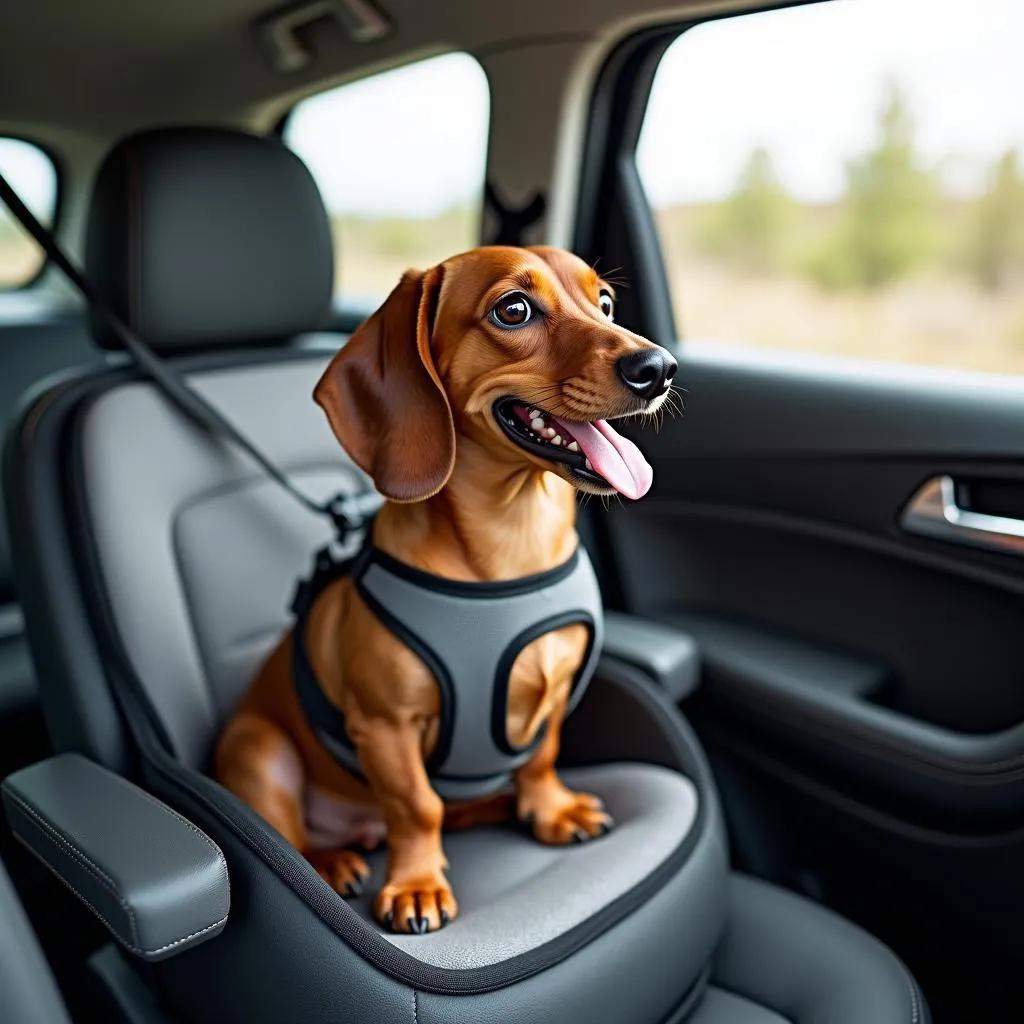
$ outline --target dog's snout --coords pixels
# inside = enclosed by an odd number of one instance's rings
[[[666,350],[658,346],[654,346],[626,354],[618,360],[617,366],[620,377],[628,389],[639,397],[649,401],[659,397],[669,388],[677,370],[677,362]]]

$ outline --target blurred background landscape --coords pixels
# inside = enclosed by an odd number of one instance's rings
[[[963,20],[958,0],[836,0],[714,21],[684,32],[667,50],[657,70],[638,148],[637,165],[660,232],[679,333],[684,338],[1024,374],[1024,102],[1024,64],[1017,53],[1024,34],[1024,5],[1015,0],[976,0],[973,19]],[[466,54],[447,54],[326,92],[299,104],[284,138],[311,167],[332,218],[337,250],[337,288],[344,300],[363,306],[383,299],[408,267],[425,267],[476,244],[487,149],[489,90],[480,65]],[[6,170],[40,216],[52,213],[54,173],[27,150],[0,152]],[[0,284],[24,282],[39,268],[39,254],[0,211]],[[417,161],[417,189],[408,188],[408,161]]]
[[[759,146],[750,152],[730,194],[722,201],[661,206],[656,213],[678,315],[688,336],[864,357],[1024,373],[1024,170],[1019,152],[1009,148],[983,170],[983,188],[973,196],[947,192],[939,168],[930,166],[916,149],[914,113],[899,87],[889,85],[879,100],[873,147],[845,161],[843,193],[835,202],[816,203],[796,200],[779,180],[771,150]]]

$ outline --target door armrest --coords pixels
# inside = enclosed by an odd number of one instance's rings
[[[63,754],[37,763],[5,778],[0,789],[7,817],[15,837],[48,868],[104,923],[113,936],[129,951],[149,962],[164,959],[216,936],[226,924],[231,901],[227,865],[219,847],[191,822],[129,781],[76,754]]]
[[[696,642],[690,634],[677,628],[628,614],[605,611],[603,654],[629,664],[643,671],[677,703],[687,697],[697,688],[700,676],[700,653]]]

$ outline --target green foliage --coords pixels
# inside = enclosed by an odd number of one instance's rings
[[[766,274],[778,271],[783,266],[789,229],[792,222],[793,202],[777,179],[769,151],[758,147],[751,154],[739,178],[733,194],[723,203],[710,209],[699,234],[698,243],[707,254],[730,262],[751,273]]]
[[[878,288],[910,273],[936,254],[939,242],[935,228],[937,189],[933,174],[921,166],[913,145],[913,124],[905,99],[897,88],[891,86],[879,113],[877,146],[846,164],[846,189],[843,201],[843,219],[839,229],[805,260],[801,268],[822,286],[833,288],[859,287]]]
[[[997,291],[1007,287],[1013,275],[1024,273],[1024,180],[1016,151],[1009,150],[991,168],[989,188],[978,202],[968,258],[969,271],[981,287],[991,291]]]

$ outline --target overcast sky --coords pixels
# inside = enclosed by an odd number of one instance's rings
[[[835,0],[807,7],[730,18],[696,27],[672,45],[658,73],[639,153],[642,178],[654,203],[707,200],[728,194],[747,155],[757,144],[769,147],[783,183],[800,199],[828,202],[841,193],[843,161],[871,144],[877,108],[886,79],[895,79],[907,93],[917,124],[919,148],[930,163],[941,164],[947,185],[964,192],[977,191],[985,166],[1008,147],[1024,148],[1024,0]],[[488,108],[486,80],[475,60],[450,54],[345,87],[306,102],[295,114],[289,140],[311,165],[332,210],[379,215],[426,215],[478,197],[483,174]],[[37,165],[0,144],[0,159],[30,199],[40,203],[50,186]]]

